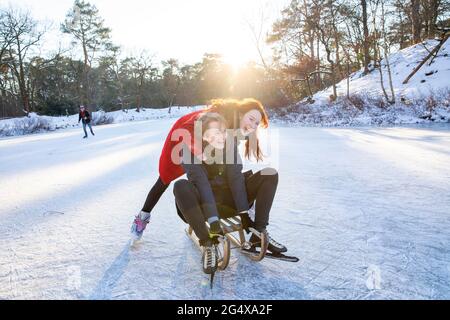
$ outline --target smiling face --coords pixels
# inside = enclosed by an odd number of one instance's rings
[[[226,128],[225,125],[217,121],[211,121],[208,125],[208,129],[204,132],[203,136],[203,140],[205,141],[216,149],[224,149],[225,143],[226,132]]]
[[[240,121],[240,127],[241,131],[244,136],[247,136],[255,131],[258,127],[259,126],[262,119],[262,115],[261,114],[257,109],[254,109],[249,111],[243,115]]]

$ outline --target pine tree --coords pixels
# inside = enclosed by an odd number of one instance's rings
[[[100,17],[98,9],[93,5],[83,0],[75,0],[74,6],[68,13],[65,21],[61,26],[61,32],[74,36],[74,44],[81,45],[84,66],[83,75],[81,104],[89,104],[90,95],[89,94],[89,73],[99,52],[110,50],[114,47],[110,38],[111,29],[104,26],[104,20]]]

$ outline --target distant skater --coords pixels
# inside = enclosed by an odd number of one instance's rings
[[[82,120],[83,128],[85,135],[83,138],[84,139],[88,138],[88,134],[86,129],[86,125],[88,126],[92,135],[95,136],[91,124],[91,118],[90,113],[86,110],[85,106],[81,105],[80,107],[79,118],[78,124]]]

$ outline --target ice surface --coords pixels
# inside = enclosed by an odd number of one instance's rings
[[[301,262],[291,263],[268,259],[256,264],[233,249],[230,268],[217,274],[213,290],[209,289],[208,276],[202,273],[199,252],[184,233],[185,226],[177,216],[171,186],[156,206],[141,244],[131,247],[129,230],[134,216],[140,210],[149,189],[157,178],[159,154],[169,128],[175,119],[150,120],[93,127],[97,136],[82,141],[82,129],[69,129],[46,134],[0,139],[0,299],[450,299],[450,125],[385,128],[310,128],[276,127],[279,154],[277,164],[280,180],[269,227],[270,234],[289,248],[288,254],[299,256]]]

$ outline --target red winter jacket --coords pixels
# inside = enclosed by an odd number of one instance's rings
[[[185,172],[180,164],[176,164],[172,161],[171,156],[173,148],[181,142],[182,138],[172,137],[172,135],[176,129],[184,129],[188,131],[190,135],[190,140],[188,146],[191,151],[194,155],[198,155],[202,153],[201,142],[200,144],[194,140],[194,122],[200,117],[204,110],[199,110],[186,115],[177,120],[171,129],[166,139],[159,161],[159,171],[160,177],[164,184],[168,185],[172,181],[183,175]],[[181,159],[177,154],[177,161]],[[171,140],[175,138],[175,142]]]

